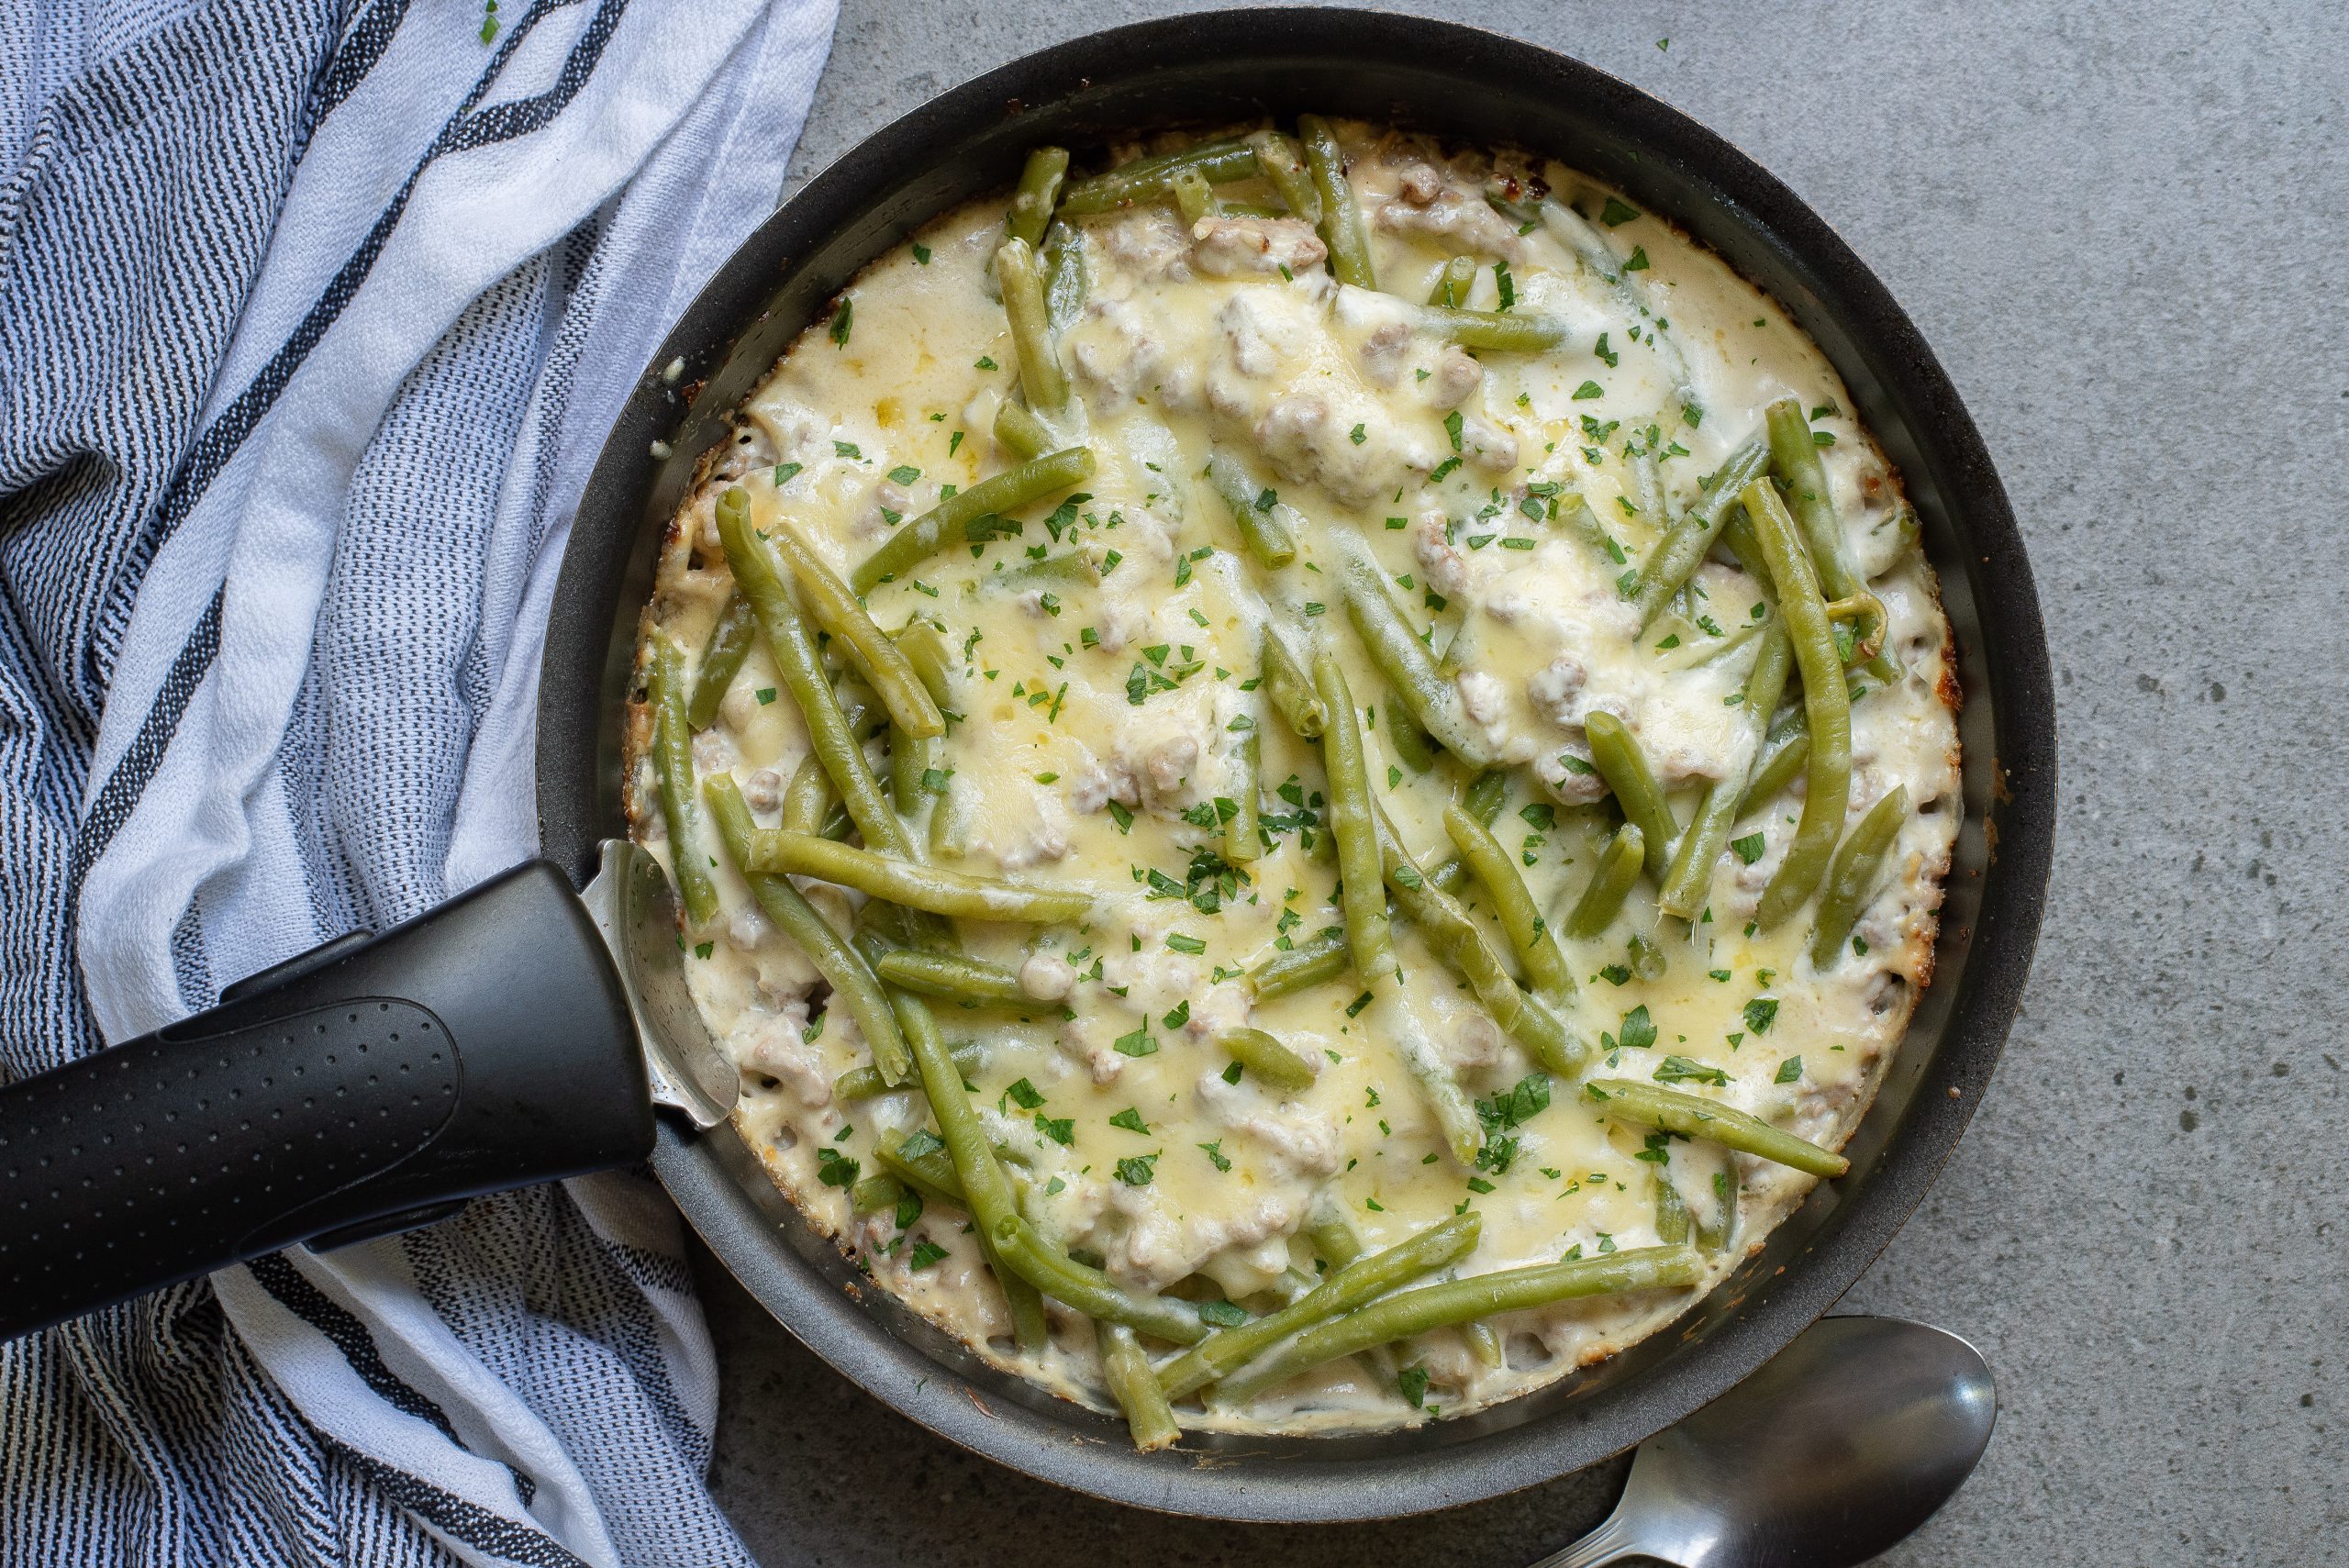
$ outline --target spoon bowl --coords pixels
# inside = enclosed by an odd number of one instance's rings
[[[1746,1382],[1640,1447],[1619,1507],[1597,1531],[1534,1568],[1588,1568],[1640,1554],[1687,1568],[1849,1568],[1877,1555],[1920,1526],[1968,1477],[1987,1447],[1996,1417],[1995,1385],[1986,1360],[1961,1338],[1928,1325],[1886,1317],[1822,1318]]]

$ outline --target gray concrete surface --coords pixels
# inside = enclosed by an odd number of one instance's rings
[[[1926,1318],[1971,1337],[1998,1369],[2003,1416],[1985,1465],[1952,1506],[1885,1561],[1902,1564],[2347,1562],[2349,1249],[2341,1211],[2349,959],[2332,919],[2349,872],[2341,806],[2349,677],[2349,9],[2334,4],[2124,0],[2066,7],[1907,1],[1770,6],[1482,0],[1457,16],[1566,50],[1637,83],[1738,141],[1837,225],[1922,326],[1986,429],[2028,537],[2059,671],[2064,816],[2043,945],[2005,1062],[1946,1177],[1846,1306]],[[1279,1530],[1186,1525],[1069,1498],[951,1451],[852,1390],[786,1339],[711,1267],[709,1302],[729,1374],[713,1486],[763,1558],[777,1564],[1328,1564],[1397,1562],[1508,1568],[1567,1540],[1608,1507],[1620,1471],[1568,1478],[1519,1497],[1396,1527]],[[923,96],[1046,41],[1174,6],[850,0],[797,162],[804,176]]]

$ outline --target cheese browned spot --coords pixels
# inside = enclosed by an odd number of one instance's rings
[[[1925,981],[1959,805],[1949,635],[1892,473],[1828,362],[1774,304],[1669,226],[1566,169],[1464,152],[1356,125],[1341,128],[1384,293],[1337,286],[1314,231],[1289,218],[1214,216],[1186,229],[1170,205],[1076,219],[1089,289],[1057,343],[1075,394],[1059,437],[1095,453],[1094,476],[868,595],[884,628],[930,619],[951,651],[948,736],[930,777],[941,864],[1096,892],[1085,928],[962,924],[961,947],[1017,974],[1029,1011],[937,1009],[950,1040],[977,1044],[974,1097],[1041,1232],[1131,1286],[1269,1309],[1316,1275],[1308,1217],[1334,1203],[1375,1250],[1473,1205],[1484,1224],[1467,1274],[1654,1243],[1659,1180],[1709,1226],[1731,1192],[1739,1223],[1716,1280],[1804,1195],[1808,1176],[1603,1120],[1573,1082],[1551,1081],[1398,921],[1403,1006],[1488,1119],[1482,1169],[1451,1155],[1392,1042],[1369,1033],[1353,975],[1256,1006],[1243,973],[1339,922],[1318,759],[1254,690],[1261,628],[1326,639],[1347,664],[1383,804],[1424,866],[1450,858],[1440,813],[1468,774],[1448,759],[1419,773],[1396,744],[1394,701],[1347,627],[1335,572],[1341,538],[1364,538],[1455,685],[1460,715],[1510,773],[1498,831],[1554,929],[1580,891],[1615,815],[1588,765],[1582,723],[1601,709],[1631,727],[1686,823],[1708,782],[1743,777],[1756,728],[1740,704],[1762,593],[1720,556],[1642,637],[1618,580],[1653,547],[1664,522],[1639,473],[1651,462],[1675,513],[1783,395],[1809,410],[1852,553],[1887,613],[1901,680],[1857,697],[1850,821],[1898,784],[1919,803],[1840,962],[1812,971],[1807,914],[1762,937],[1746,929],[1799,813],[1801,783],[1742,819],[1694,929],[1659,921],[1644,881],[1602,939],[1565,944],[1580,994],[1562,1009],[1601,1076],[1664,1077],[1833,1148],[1865,1110]],[[755,523],[787,517],[843,575],[914,516],[1013,462],[989,434],[1000,400],[1019,396],[1014,349],[989,272],[1004,209],[992,200],[952,211],[859,275],[846,337],[811,329],[750,398],[671,531],[645,621],[697,655],[730,591],[710,511],[723,486],[744,487]],[[783,1189],[886,1287],[994,1360],[1078,1401],[1105,1405],[1089,1324],[1054,1307],[1052,1346],[1026,1356],[960,1212],[852,1214],[848,1187],[929,1118],[918,1094],[841,1102],[830,1084],[870,1055],[803,955],[765,923],[730,864],[718,865],[724,911],[688,962],[696,997],[745,1074],[740,1129]],[[1571,1303],[1498,1320],[1499,1366],[1446,1330],[1398,1350],[1427,1374],[1425,1407],[1404,1399],[1387,1361],[1343,1360],[1243,1405],[1182,1406],[1190,1427],[1308,1432],[1391,1427],[1510,1398],[1656,1330],[1698,1296],[1685,1291]],[[764,826],[807,750],[805,728],[760,646],[693,747],[699,772],[731,773]],[[1463,351],[1428,331],[1417,306],[1455,253],[1479,263],[1469,307],[1496,308],[1504,261],[1513,312],[1563,320],[1564,343],[1545,354]],[[1301,514],[1297,561],[1275,573],[1252,560],[1203,471],[1213,450],[1244,464],[1264,505]],[[1285,1093],[1232,1070],[1216,1031],[1259,1027],[1317,1064],[1310,1086]],[[1574,206],[1615,267],[1485,199],[1496,172]],[[1227,862],[1221,831],[1252,736],[1261,749],[1262,857]],[[640,840],[668,852],[640,731],[629,804]],[[858,900],[809,884],[817,906],[848,930]],[[1278,210],[1269,185],[1219,186],[1223,200]],[[1603,537],[1572,527],[1580,501]]]

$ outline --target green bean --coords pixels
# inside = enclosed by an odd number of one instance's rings
[[[671,873],[690,927],[704,927],[720,912],[717,884],[710,874],[712,862],[704,845],[700,810],[694,793],[694,772],[682,650],[664,634],[649,639],[648,701],[653,715],[651,751],[670,850]]]
[[[1902,784],[1879,799],[1858,822],[1836,851],[1824,882],[1810,952],[1813,967],[1821,973],[1834,966],[1842,956],[1847,938],[1868,900],[1884,862],[1909,813],[1909,795]]]
[[[940,738],[915,738],[892,726],[888,743],[887,761],[892,804],[902,817],[917,817],[929,797],[923,781],[938,772]]]
[[[850,1070],[834,1080],[831,1090],[835,1099],[847,1102],[871,1098],[906,1085],[891,1085],[871,1066],[861,1066]],[[952,1047],[951,1054],[957,1071],[966,1078],[977,1069],[984,1056],[976,1042],[963,1042]],[[910,1086],[918,1088],[918,1083]]]
[[[1741,816],[1751,812],[1777,796],[1807,765],[1809,748],[1809,731],[1799,721],[1783,734],[1765,741],[1750,773],[1737,807]]]
[[[1653,1169],[1655,1186],[1655,1228],[1659,1241],[1667,1244],[1684,1244],[1688,1240],[1691,1225],[1690,1212],[1670,1175],[1667,1167],[1659,1166]]]
[[[1840,600],[1862,586],[1841,528],[1822,462],[1799,399],[1786,396],[1771,403],[1765,411],[1772,473],[1786,486],[1789,509],[1810,555],[1823,597]]]
[[[1226,453],[1211,453],[1205,472],[1210,484],[1222,498],[1250,553],[1264,567],[1275,569],[1287,565],[1296,556],[1296,536],[1306,528],[1306,519],[1296,509],[1278,501],[1273,489],[1257,487],[1243,467]]]
[[[861,1215],[896,1208],[905,1197],[909,1188],[894,1175],[883,1173],[857,1181],[852,1187],[849,1194],[852,1210]]]
[[[1865,592],[1835,507],[1820,450],[1799,400],[1789,396],[1773,402],[1765,413],[1772,472],[1785,486],[1789,507],[1809,549],[1824,600],[1845,600]],[[1858,662],[1881,683],[1890,684],[1899,677],[1888,661],[1879,652]],[[1875,634],[1879,644],[1884,631],[1879,624]]]
[[[1318,228],[1329,252],[1330,269],[1341,284],[1369,289],[1376,286],[1364,217],[1347,178],[1343,156],[1330,125],[1319,115],[1303,115],[1297,119],[1304,157],[1320,204],[1321,215]]]
[[[1215,195],[1206,178],[1194,169],[1183,169],[1175,172],[1169,179],[1170,190],[1181,218],[1186,227],[1193,226],[1219,210]]]
[[[1051,431],[1023,406],[1007,399],[999,405],[992,428],[992,434],[996,443],[1018,459],[1024,461],[1035,459],[1049,447],[1053,438]]]
[[[1320,737],[1329,717],[1310,678],[1279,633],[1267,622],[1260,639],[1261,686],[1275,708],[1301,738],[1311,740]]]
[[[737,592],[730,596],[703,651],[687,711],[689,728],[697,731],[707,728],[716,720],[721,702],[758,636],[756,619],[746,601]]]
[[[1520,961],[1536,994],[1560,1003],[1575,995],[1575,985],[1569,966],[1525,884],[1514,860],[1485,824],[1457,804],[1447,806],[1443,817],[1446,831],[1465,866],[1492,898],[1495,914]]]
[[[1769,462],[1769,449],[1759,440],[1746,442],[1731,453],[1704,486],[1698,504],[1672,522],[1639,570],[1634,586],[1626,595],[1637,609],[1642,631],[1650,625],[1670,599],[1683,588],[1714,544],[1745,485],[1765,472]]]
[[[873,1155],[885,1173],[917,1193],[927,1203],[975,1214],[951,1159],[941,1148],[911,1157],[883,1143],[876,1143]],[[984,1230],[974,1226],[974,1236],[1004,1296],[1013,1321],[1015,1338],[1023,1350],[1041,1351],[1049,1343],[1050,1332],[1041,1296],[1031,1284],[1005,1265]]]
[[[1637,880],[1643,863],[1643,834],[1636,823],[1626,822],[1620,828],[1601,851],[1590,880],[1564,922],[1567,936],[1576,940],[1593,940],[1610,926]]]
[[[993,1229],[997,1252],[1009,1266],[1042,1292],[1097,1319],[1121,1324],[1139,1332],[1176,1344],[1194,1344],[1207,1336],[1208,1329],[1189,1304],[1167,1297],[1138,1295],[1125,1290],[1100,1271],[1082,1264],[1045,1243],[1026,1221],[1014,1215],[998,1223]]]
[[[1172,1408],[1133,1330],[1120,1324],[1100,1324],[1098,1333],[1105,1382],[1126,1418],[1136,1448],[1150,1452],[1177,1442],[1182,1435]]]
[[[752,895],[768,918],[799,947],[842,1002],[871,1051],[875,1068],[885,1084],[895,1086],[907,1082],[913,1066],[908,1048],[887,998],[866,963],[785,877],[755,872],[745,863],[754,829],[749,809],[730,776],[720,773],[704,782],[704,793],[728,855],[744,874]]]
[[[1282,1089],[1299,1090],[1311,1086],[1317,1075],[1309,1061],[1263,1029],[1241,1026],[1222,1030],[1214,1037],[1215,1042],[1252,1075]]]
[[[1496,769],[1479,773],[1469,783],[1461,798],[1461,806],[1477,824],[1489,828],[1506,805],[1508,780],[1505,772]]]
[[[1266,129],[1251,134],[1246,139],[1255,155],[1259,170],[1278,193],[1287,211],[1310,225],[1319,226],[1321,215],[1320,200],[1311,174],[1295,140],[1281,131]]]
[[[1066,224],[1057,222],[1048,230],[1042,252],[1044,263],[1044,295],[1048,325],[1055,333],[1064,330],[1076,318],[1083,306],[1088,287],[1085,241],[1082,235]]]
[[[1719,1253],[1728,1246],[1733,1238],[1737,1216],[1739,1184],[1734,1171],[1734,1162],[1730,1162],[1725,1169],[1714,1174],[1715,1218],[1709,1221],[1700,1218],[1696,1221],[1696,1241],[1700,1251],[1709,1255]]]
[[[770,546],[750,525],[745,506],[733,502],[742,492],[732,489],[720,497],[715,512],[720,536],[739,591],[751,603],[777,668],[779,680],[799,708],[809,732],[811,748],[868,845],[909,857],[913,851],[910,839],[872,773],[824,670],[812,638],[783,577],[782,567]]]
[[[1569,336],[1569,323],[1559,317],[1431,306],[1418,312],[1420,323],[1436,335],[1463,348],[1501,352],[1539,353],[1558,347]]]
[[[1384,573],[1359,538],[1345,545],[1338,574],[1350,618],[1377,669],[1420,727],[1473,769],[1490,766],[1496,759],[1489,744],[1475,733],[1460,708],[1456,689],[1438,672],[1433,658],[1388,594]]]
[[[1689,1285],[1702,1278],[1703,1264],[1697,1253],[1684,1247],[1660,1247],[1623,1251],[1573,1262],[1501,1271],[1406,1290],[1373,1302],[1309,1330],[1220,1384],[1220,1394],[1230,1400],[1240,1401],[1333,1360],[1375,1346],[1493,1316],[1592,1296]]]
[[[1303,1229],[1309,1241],[1332,1270],[1342,1269],[1364,1254],[1364,1246],[1342,1208],[1325,1193],[1316,1203]]]
[[[1098,213],[1157,198],[1168,193],[1176,172],[1193,170],[1210,182],[1224,183],[1251,177],[1259,172],[1256,150],[1244,140],[1227,139],[1196,145],[1178,151],[1134,160],[1111,172],[1068,185],[1062,193],[1059,210],[1072,215]]]
[[[1389,699],[1386,708],[1386,749],[1396,753],[1396,761],[1415,773],[1424,773],[1435,764],[1435,738],[1412,722],[1412,716],[1395,699]]]
[[[1231,786],[1234,814],[1224,825],[1224,859],[1236,866],[1260,859],[1264,851],[1259,805],[1261,758],[1260,732],[1252,728],[1242,734],[1236,749],[1235,766],[1236,778]]]
[[[1610,787],[1627,820],[1640,828],[1643,839],[1645,864],[1650,875],[1661,884],[1668,869],[1670,851],[1679,833],[1677,821],[1638,743],[1620,718],[1601,708],[1587,715],[1585,727],[1595,766]]]
[[[818,832],[836,802],[829,776],[812,751],[801,761],[785,788],[781,806],[781,825],[787,830],[808,833]]]
[[[1620,549],[1607,533],[1583,496],[1577,493],[1560,497],[1558,517],[1572,533],[1593,550],[1620,564],[1625,558]]]
[[[1382,812],[1380,841],[1385,876],[1399,910],[1419,929],[1438,960],[1467,984],[1473,995],[1503,1031],[1525,1046],[1547,1070],[1568,1077],[1578,1072],[1587,1052],[1550,1009],[1519,987],[1472,917],[1451,895],[1432,886],[1406,852]]]
[[[1068,403],[1069,384],[1052,340],[1045,301],[1041,264],[1030,244],[1016,238],[1006,240],[996,252],[994,268],[1013,339],[1021,388],[1030,407],[1047,415],[1057,414]]]
[[[872,619],[847,584],[841,580],[787,521],[778,518],[776,527],[763,533],[762,540],[774,549],[794,580],[806,610],[859,667],[896,728],[919,740],[942,735],[944,727],[938,706],[899,648]],[[739,495],[747,505],[747,494],[737,489],[728,492],[729,498]]]
[[[1772,929],[1807,901],[1825,873],[1842,828],[1850,785],[1851,720],[1848,689],[1814,571],[1785,506],[1767,480],[1756,480],[1743,493],[1747,514],[1775,587],[1803,682],[1806,723],[1811,740],[1806,765],[1807,793],[1795,838],[1761,898],[1754,917],[1763,930]]]
[[[1342,881],[1341,900],[1350,953],[1362,984],[1375,989],[1395,973],[1395,958],[1381,874],[1380,847],[1358,717],[1342,671],[1334,656],[1324,649],[1313,659],[1313,681],[1328,717],[1321,742],[1329,796],[1326,818],[1336,840]]]
[[[917,739],[892,728],[889,749],[892,802],[902,816],[915,817],[942,791],[932,781],[944,776],[944,736]],[[893,641],[931,702],[943,714],[951,691],[947,673],[950,658],[942,634],[933,623],[916,617],[895,635]]]
[[[1585,1086],[1591,1099],[1605,1106],[1609,1116],[1749,1153],[1821,1177],[1839,1177],[1849,1169],[1849,1162],[1840,1155],[1773,1127],[1758,1118],[1699,1095],[1634,1080],[1595,1080]]]
[[[1083,482],[1094,470],[1093,455],[1085,448],[1073,446],[1033,459],[962,491],[902,527],[852,573],[850,582],[860,595],[885,582],[901,577],[948,544],[968,542],[968,526],[978,519],[1004,513]]]
[[[1729,843],[1740,811],[1743,781],[1727,777],[1711,783],[1678,847],[1657,896],[1660,912],[1683,920],[1695,920],[1711,886],[1715,866]],[[1745,684],[1744,710],[1765,727],[1784,691],[1792,665],[1792,652],[1783,617],[1769,617],[1757,657]]]
[[[1348,968],[1351,955],[1342,930],[1298,943],[1288,950],[1277,951],[1247,976],[1246,984],[1252,998],[1261,1003],[1340,977]]]
[[[1041,245],[1055,207],[1069,166],[1070,155],[1064,148],[1046,146],[1030,150],[1010,206],[1007,226],[1009,235],[1032,247]]]
[[[888,984],[922,995],[962,1003],[1035,1009],[1039,1002],[1022,988],[1017,975],[1008,968],[961,953],[900,949],[876,961],[875,971]]]
[[[780,829],[757,829],[750,842],[746,869],[776,874],[787,873],[819,878],[914,909],[962,918],[1048,924],[1078,921],[1091,910],[1091,895],[1077,890],[1048,888],[969,875]]]
[[[1643,450],[1634,450],[1630,457],[1640,515],[1659,530],[1666,528],[1672,521],[1669,506],[1658,464],[1653,452]]]
[[[1015,1195],[963,1085],[962,1073],[926,1006],[917,996],[892,989],[887,999],[898,1021],[962,1191],[961,1205],[973,1216],[982,1235],[994,1239],[1002,1224],[1019,1220]]]
[[[909,1157],[899,1150],[880,1143],[873,1151],[874,1159],[885,1173],[921,1195],[927,1205],[953,1207],[968,1212],[970,1205],[949,1158],[941,1151],[932,1151],[927,1155]]]
[[[1453,1263],[1475,1249],[1481,1232],[1481,1218],[1474,1212],[1454,1216],[1377,1253],[1361,1256],[1357,1240],[1341,1218],[1344,1245],[1354,1248],[1354,1254],[1340,1259],[1324,1247],[1333,1271],[1306,1294],[1279,1310],[1218,1332],[1159,1370],[1158,1382],[1169,1398],[1179,1398],[1231,1373],[1296,1333],[1327,1323],[1392,1291]]]
[[[1427,303],[1431,306],[1453,309],[1464,308],[1478,271],[1475,261],[1468,255],[1453,256],[1440,270]]]
[[[1416,724],[1400,700],[1390,700],[1385,706],[1386,720],[1385,730],[1388,745],[1397,759],[1415,773],[1425,773],[1435,765],[1438,756],[1433,739]]]
[[[991,575],[985,585],[1010,591],[1042,585],[1091,586],[1100,582],[1100,572],[1080,549],[1030,561]]]
[[[1475,1321],[1462,1326],[1462,1331],[1472,1351],[1481,1362],[1489,1368],[1497,1368],[1503,1364],[1504,1352],[1497,1332],[1487,1322]]]

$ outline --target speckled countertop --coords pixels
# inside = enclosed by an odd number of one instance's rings
[[[2127,0],[2081,7],[1901,0],[1767,7],[1484,0],[1473,6],[1415,6],[1562,48],[1632,81],[1737,141],[1835,224],[1920,324],[1980,422],[2020,516],[2044,603],[2058,682],[2063,817],[2041,954],[2003,1065],[1946,1176],[1845,1307],[1931,1318],[1983,1347],[2001,1381],[1998,1435],[1969,1487],[1887,1562],[2209,1564],[2349,1562],[2349,1223],[2342,1217],[2349,948],[2328,917],[2349,878],[2343,781],[2349,769],[2349,6]],[[778,1564],[1522,1564],[1574,1537],[1611,1506],[1620,1464],[1429,1519],[1360,1528],[1246,1529],[1163,1519],[1065,1496],[951,1449],[862,1395],[796,1346],[705,1257],[701,1274],[726,1373],[713,1488],[763,1560]],[[910,105],[985,69],[1074,33],[1183,7],[1144,3],[849,1],[795,168],[802,179]]]

